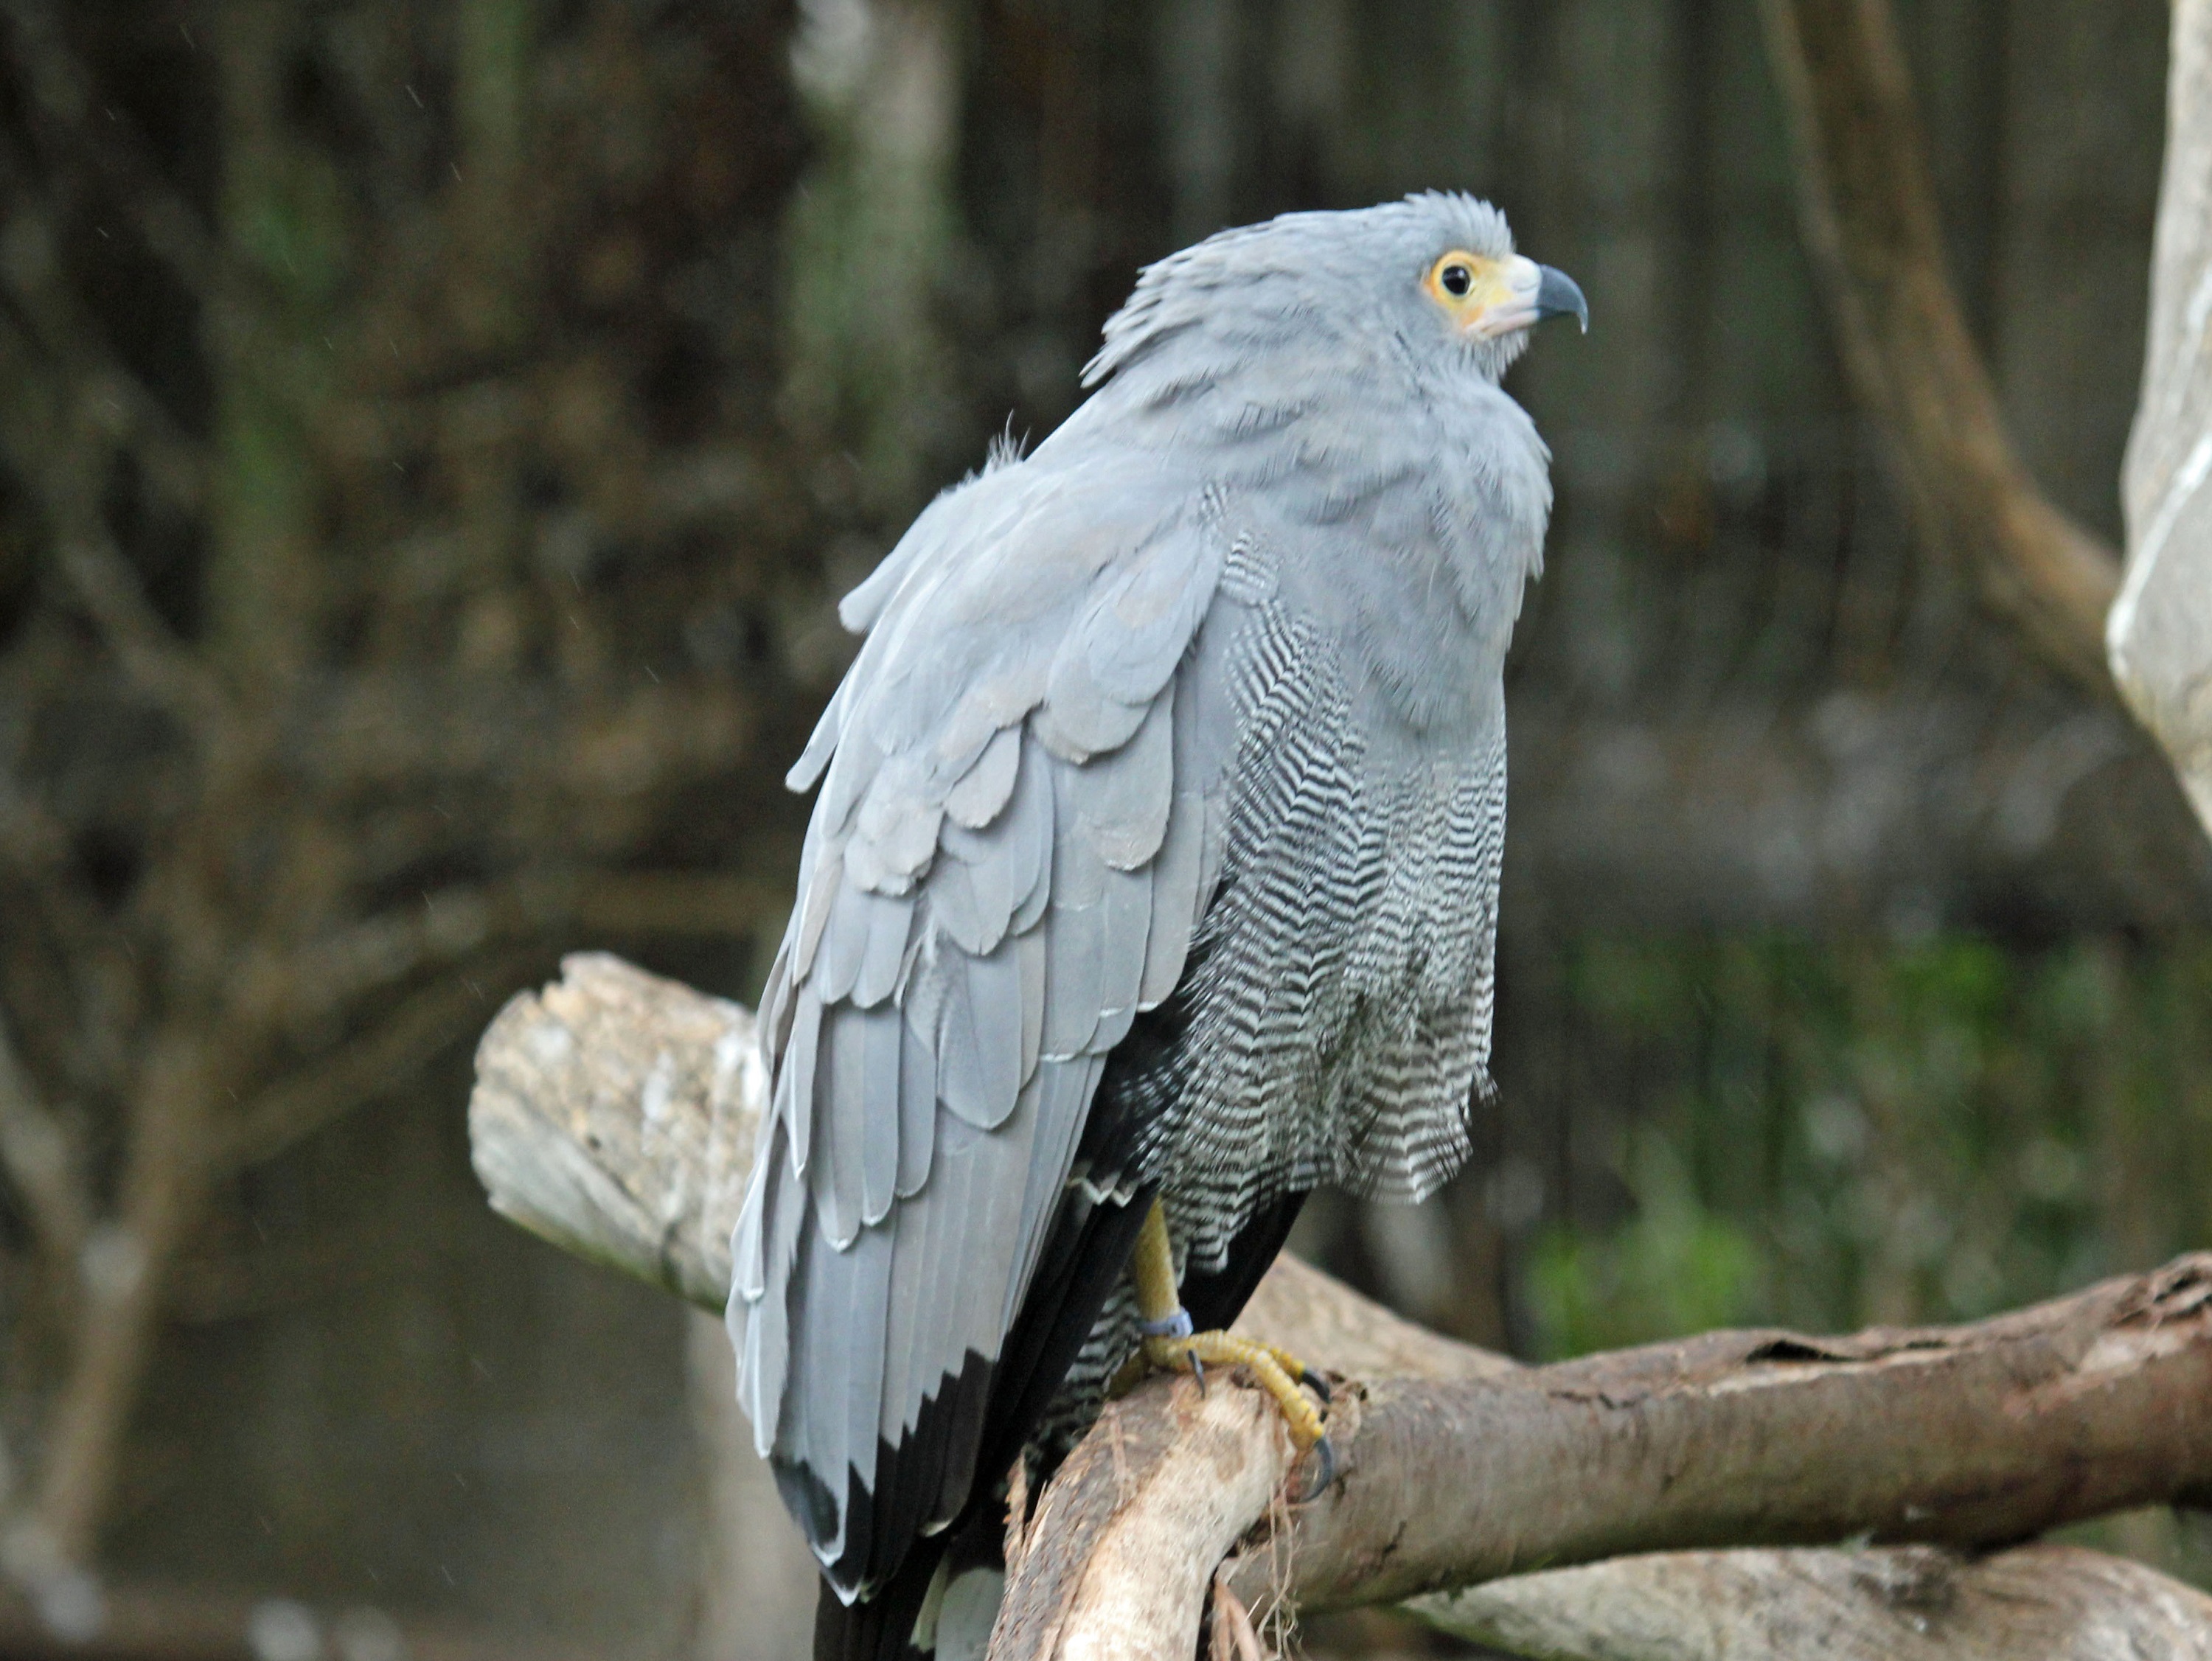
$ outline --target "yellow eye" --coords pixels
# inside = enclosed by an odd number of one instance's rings
[[[1463,250],[1452,250],[1436,261],[1428,272],[1424,285],[1434,300],[1456,312],[1462,311],[1468,300],[1491,285],[1496,275],[1496,263]]]

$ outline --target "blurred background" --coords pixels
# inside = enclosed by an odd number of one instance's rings
[[[728,1461],[727,1366],[715,1325],[495,1221],[466,1162],[469,1046],[504,999],[586,945],[750,999],[781,931],[805,808],[780,779],[852,651],[831,607],[997,433],[1041,437],[1075,405],[1078,369],[1141,264],[1224,224],[1439,187],[1480,192],[1589,295],[1591,333],[1546,332],[1510,382],[1553,446],[1559,510],[1508,678],[1514,744],[1493,1118],[1467,1173],[1420,1210],[1315,1203],[1296,1248],[1446,1332],[1539,1358],[1727,1324],[1857,1325],[1973,1318],[2212,1242],[2212,861],[2163,761],[2123,715],[2053,674],[1915,543],[1877,441],[1850,407],[1799,232],[1782,112],[1747,0],[0,0],[0,1653],[233,1654],[241,1621],[260,1659],[773,1654],[812,1590]],[[2027,464],[2056,503],[2116,543],[2120,459],[2141,372],[2168,16],[2160,0],[1899,0],[1957,288]],[[2095,1538],[2204,1580],[2212,1532],[2161,1512],[2100,1524]],[[1422,1641],[1379,1626],[1339,1630],[1339,1647]]]

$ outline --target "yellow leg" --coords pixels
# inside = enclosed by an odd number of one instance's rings
[[[1322,1448],[1322,1474],[1312,1492],[1326,1488],[1334,1463],[1320,1413],[1298,1387],[1302,1383],[1310,1385],[1327,1401],[1327,1384],[1296,1357],[1275,1347],[1219,1331],[1194,1332],[1177,1288],[1164,1209],[1156,1199],[1142,1226],[1132,1264],[1146,1334],[1141,1351],[1146,1361],[1164,1369],[1196,1372],[1203,1383],[1205,1367],[1245,1367],[1277,1403],[1300,1452],[1319,1446]]]

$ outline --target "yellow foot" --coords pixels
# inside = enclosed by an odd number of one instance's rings
[[[1325,1380],[1282,1349],[1220,1331],[1200,1333],[1148,1335],[1142,1343],[1146,1359],[1157,1368],[1194,1373],[1203,1389],[1206,1367],[1246,1367],[1257,1383],[1276,1400],[1301,1451],[1316,1445],[1325,1435],[1321,1415],[1301,1391],[1300,1384],[1311,1384],[1325,1405],[1328,1398]]]
[[[1316,1498],[1333,1482],[1336,1462],[1319,1412],[1300,1391],[1300,1384],[1310,1385],[1325,1405],[1330,1396],[1325,1380],[1294,1356],[1275,1347],[1218,1331],[1194,1333],[1188,1313],[1181,1306],[1164,1208],[1155,1198],[1141,1226],[1130,1264],[1142,1318],[1140,1349],[1113,1382],[1115,1391],[1133,1384],[1146,1363],[1164,1369],[1192,1372],[1204,1391],[1206,1367],[1244,1367],[1279,1404],[1299,1452],[1316,1450],[1316,1477],[1300,1502]]]
[[[1297,1385],[1308,1384],[1327,1405],[1330,1389],[1318,1373],[1282,1349],[1221,1331],[1146,1334],[1144,1358],[1156,1367],[1195,1376],[1203,1392],[1207,1367],[1244,1367],[1261,1390],[1273,1397],[1299,1454],[1314,1448],[1314,1476],[1297,1504],[1316,1499],[1336,1478],[1336,1454],[1319,1412]]]
[[[1323,1377],[1281,1349],[1222,1331],[1180,1332],[1148,1332],[1141,1343],[1143,1358],[1157,1368],[1193,1373],[1203,1391],[1207,1367],[1245,1367],[1277,1403],[1298,1451],[1316,1450],[1316,1476],[1300,1502],[1317,1497],[1334,1481],[1335,1460],[1321,1413],[1299,1387],[1308,1385],[1326,1406],[1330,1392]]]

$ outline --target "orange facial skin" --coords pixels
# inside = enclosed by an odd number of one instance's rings
[[[1538,317],[1533,303],[1540,269],[1519,255],[1500,261],[1455,248],[1437,258],[1423,278],[1422,288],[1462,335],[1487,340],[1531,324]]]

